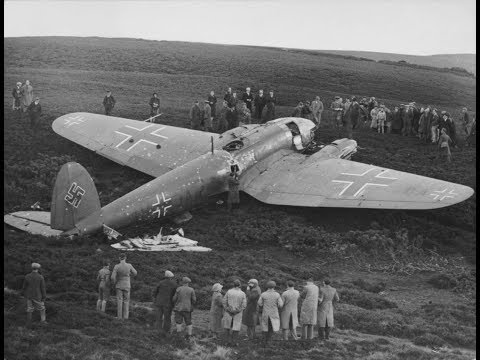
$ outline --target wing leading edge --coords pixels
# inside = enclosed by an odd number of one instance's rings
[[[343,159],[326,159],[313,162],[307,161],[308,157],[294,152],[283,152],[258,163],[243,176],[241,183],[242,190],[261,201],[269,204],[314,207],[373,208],[394,209],[431,209],[449,206],[467,199],[475,192],[470,187],[449,182]]]
[[[52,125],[53,130],[58,134],[115,162],[132,168],[152,176],[157,177],[209,151],[211,146],[211,137],[218,138],[217,134],[176,127],[90,113],[71,113],[57,118]]]

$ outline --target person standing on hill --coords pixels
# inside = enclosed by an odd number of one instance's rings
[[[42,111],[42,109],[40,103],[39,104],[40,99],[37,97],[34,102],[33,102],[29,105],[27,110],[30,120],[30,124],[32,129],[37,129],[40,123],[40,119]]]
[[[302,339],[313,339],[313,328],[317,321],[317,312],[319,292],[319,288],[313,282],[313,278],[309,278],[306,283],[301,294],[303,301],[300,314],[300,322],[302,325]]]
[[[219,117],[217,119],[217,132],[221,134],[222,133],[228,130],[228,123],[227,121],[229,110],[227,101],[224,100],[222,103],[222,108],[221,108]]]
[[[455,149],[457,147],[456,138],[456,129],[455,124],[449,113],[448,112],[444,114],[445,122],[445,126],[448,134],[451,140],[452,145]]]
[[[401,133],[402,125],[402,119],[400,111],[398,106],[395,106],[393,112],[392,116],[391,129],[392,133],[399,134]]]
[[[333,110],[334,114],[334,125],[337,130],[340,130],[343,120],[343,112],[344,108],[343,105],[342,100],[339,96],[335,96],[334,100],[331,104],[330,108]]]
[[[476,120],[474,115],[468,127],[468,134],[465,140],[465,146],[470,146],[472,142],[472,141],[476,136]]]
[[[339,302],[339,297],[336,289],[330,286],[330,280],[324,279],[323,286],[320,290],[318,311],[318,328],[319,336],[320,340],[328,340],[330,331],[334,326],[333,306],[333,302]]]
[[[385,127],[386,115],[385,109],[383,105],[381,105],[378,110],[376,115],[377,119],[377,129],[378,133],[384,134]]]
[[[243,103],[242,103],[240,111],[238,116],[239,118],[239,126],[252,124],[251,123],[251,113],[247,106],[247,104]]]
[[[212,295],[210,311],[210,320],[209,329],[213,335],[214,339],[218,339],[219,334],[223,328],[222,324],[223,312],[223,297],[221,291],[223,286],[219,283],[215,283],[212,287]]]
[[[240,280],[236,279],[233,283],[233,288],[229,289],[225,295],[223,299],[223,307],[225,312],[223,318],[223,326],[226,332],[227,336],[228,342],[233,345],[239,345],[235,343],[235,342],[241,329],[243,312],[246,307],[246,294],[240,289],[241,285]]]
[[[247,335],[249,339],[253,340],[255,337],[255,328],[257,324],[258,320],[257,305],[258,300],[261,294],[261,290],[256,279],[250,279],[246,291],[246,297],[247,301],[245,310],[243,314],[243,318],[242,321],[245,326],[247,326]]]
[[[154,291],[153,296],[154,300],[154,304],[156,312],[156,325],[162,337],[170,334],[171,322],[171,316],[173,308],[173,296],[175,295],[177,284],[173,279],[174,275],[170,270],[166,270],[163,278],[158,284]]]
[[[266,104],[266,98],[263,93],[263,89],[260,89],[258,94],[256,95],[254,100],[255,110],[255,116],[259,123],[262,123],[262,116],[263,110]]]
[[[297,106],[294,109],[291,116],[294,117],[300,117],[302,116],[303,102],[299,102]]]
[[[213,125],[213,121],[216,120],[216,107],[217,99],[213,90],[210,93],[210,94],[207,99],[211,109],[211,117],[212,123]]]
[[[269,90],[269,94],[266,98],[266,104],[267,110],[265,120],[265,122],[276,119],[275,118],[275,109],[277,101],[276,96],[275,98],[273,90]]]
[[[26,324],[27,328],[30,328],[32,324],[32,315],[34,310],[38,310],[40,313],[41,323],[46,325],[46,309],[44,303],[46,299],[46,290],[44,277],[38,272],[41,267],[39,263],[32,263],[31,266],[32,272],[26,275],[23,284],[22,291],[23,289],[23,294],[26,299],[27,309],[27,320]]]
[[[439,140],[439,144],[438,146],[440,155],[445,152],[447,162],[449,163],[451,162],[451,158],[450,143],[452,143],[451,139],[448,135],[446,129],[447,128],[442,128],[441,133]]]
[[[431,127],[430,129],[431,133],[430,137],[432,145],[433,144],[436,144],[438,140],[439,136],[438,130],[439,122],[439,117],[437,112],[437,108],[432,110]]]
[[[250,87],[248,87],[247,86],[245,94],[244,92],[242,96],[242,100],[246,105],[251,114],[252,112],[252,108],[253,96],[250,91]]]
[[[111,282],[115,285],[117,302],[117,319],[125,319],[125,320],[129,318],[129,313],[130,291],[131,287],[130,278],[132,276],[136,276],[137,272],[131,264],[126,262],[126,254],[122,253],[119,257],[120,263],[115,265],[111,277]]]
[[[194,102],[194,103],[190,110],[189,116],[190,118],[190,123],[191,129],[196,130],[201,130],[202,117],[201,110],[199,106],[199,102],[198,100]]]
[[[300,296],[299,291],[294,289],[294,282],[291,280],[287,280],[287,290],[282,293],[281,297],[284,304],[281,313],[281,325],[283,332],[283,339],[288,341],[289,330],[294,340],[298,340],[299,339],[296,332],[296,329],[298,325],[298,300]]]
[[[224,100],[230,105],[231,98],[233,97],[232,90],[232,88],[230,87],[228,87],[227,91],[224,96]]]
[[[111,273],[109,267],[110,269],[110,262],[106,260],[103,263],[103,268],[98,271],[97,278],[98,283],[99,281],[98,290],[98,298],[96,306],[97,311],[105,312],[107,302],[110,296],[110,277]]]
[[[28,108],[33,101],[33,88],[31,85],[29,80],[26,80],[24,85],[23,85],[21,89],[22,99],[22,104],[23,112],[27,112]]]
[[[319,96],[316,96],[314,101],[312,103],[311,108],[312,106],[313,119],[316,124],[317,129],[319,125],[320,125],[322,113],[324,109],[323,102],[321,101]]]
[[[208,132],[213,132],[213,125],[211,113],[211,108],[208,100],[205,100],[203,114],[203,116],[204,130]]]
[[[378,104],[375,97],[371,97],[369,101],[368,102],[368,107],[369,119],[371,122],[371,112],[374,108],[378,106]]]
[[[301,117],[307,119],[311,120],[312,118],[312,111],[311,106],[309,101],[307,99],[303,105],[301,112]]]
[[[103,100],[103,104],[105,109],[105,115],[110,115],[116,103],[116,102],[113,96],[112,95],[110,90],[108,90]]]
[[[280,320],[279,311],[284,305],[282,298],[279,293],[275,291],[276,282],[272,281],[268,281],[266,287],[267,285],[267,291],[263,292],[260,296],[258,300],[258,306],[261,313],[261,319],[262,331],[264,335],[264,340],[265,344],[270,340],[272,333],[280,330]]]
[[[182,286],[177,288],[173,298],[174,308],[175,313],[176,331],[179,335],[182,331],[182,323],[185,322],[187,334],[187,338],[191,337],[193,333],[192,316],[193,308],[196,302],[196,297],[194,289],[189,286],[191,282],[190,278],[186,277],[182,277]]]
[[[231,110],[231,120],[232,128],[238,127],[239,125],[239,116],[237,108],[238,100],[237,94],[238,93],[234,92],[232,93],[232,97],[230,101],[229,106]]]
[[[153,94],[149,102],[149,104],[151,108],[150,116],[152,117],[159,114],[160,112],[160,100],[158,97],[157,93],[153,93]]]
[[[17,82],[15,87],[12,91],[13,102],[12,106],[12,110],[18,113],[21,117],[21,112],[22,102],[21,104],[22,98],[22,90],[21,88],[22,84],[21,82]]]
[[[378,121],[377,114],[379,109],[376,105],[371,111],[370,114],[371,121],[370,128],[375,131],[377,131],[378,127]]]

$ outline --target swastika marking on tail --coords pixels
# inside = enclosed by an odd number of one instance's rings
[[[70,187],[65,196],[65,201],[71,205],[76,208],[78,208],[84,194],[85,194],[85,190],[82,187],[78,186],[76,182],[73,182]]]

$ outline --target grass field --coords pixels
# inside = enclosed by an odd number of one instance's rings
[[[130,254],[129,259],[140,273],[132,284],[132,320],[121,325],[113,318],[115,303],[110,303],[105,317],[95,312],[95,277],[104,257],[116,262],[117,253],[100,234],[71,241],[29,236],[4,227],[4,358],[9,359],[280,359],[474,359],[476,336],[476,195],[461,204],[433,211],[397,211],[295,208],[268,206],[242,193],[240,211],[235,215],[227,214],[223,206],[211,205],[193,213],[193,219],[184,227],[186,236],[214,249],[211,254]],[[287,116],[298,101],[320,95],[327,105],[335,95],[375,96],[389,105],[415,100],[420,105],[430,104],[451,112],[457,120],[462,105],[476,112],[476,79],[452,74],[344,58],[263,48],[124,39],[76,38],[6,38],[4,44],[4,213],[26,209],[37,200],[48,206],[56,172],[66,161],[79,161],[93,176],[103,206],[151,179],[147,176],[114,164],[56,135],[49,125],[58,116],[75,111],[102,112],[103,91],[110,89],[118,102],[113,115],[140,120],[149,117],[148,101],[153,91],[159,92],[164,124],[186,127],[188,111],[194,99],[204,99],[211,89],[221,98],[226,88],[275,89],[279,101],[278,116]],[[238,348],[230,348],[207,338],[209,289],[214,282],[230,283],[237,276],[244,283],[252,277],[259,279],[262,287],[268,279],[275,279],[283,291],[285,281],[292,278],[300,286],[307,275],[319,280],[329,275],[343,300],[337,306],[336,329],[330,342],[276,342],[268,348],[242,340]],[[453,148],[453,163],[449,165],[437,160],[437,148],[420,143],[417,138],[373,134],[364,126],[353,135],[361,148],[354,160],[464,184],[476,189],[476,147]],[[195,343],[176,338],[169,342],[159,338],[154,328],[150,294],[165,268],[191,278],[199,299],[198,309],[194,310]],[[23,306],[18,290],[31,261],[41,262],[49,296],[47,305],[48,327],[25,330]],[[25,119],[15,119],[11,111],[11,91],[16,81],[30,79],[43,107],[42,126],[36,134],[31,132]],[[325,143],[339,136],[329,125],[328,113],[316,136]],[[124,230],[132,235],[159,231],[157,224]]]

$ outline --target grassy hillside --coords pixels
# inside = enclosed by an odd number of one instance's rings
[[[118,254],[100,234],[70,241],[29,236],[4,227],[4,358],[9,359],[282,359],[327,358],[346,359],[468,359],[475,358],[476,278],[476,196],[452,207],[431,211],[393,211],[345,209],[317,209],[269,206],[241,193],[241,209],[235,214],[227,214],[224,207],[213,204],[193,213],[193,219],[184,227],[186,236],[214,249],[211,254],[155,254],[133,253],[128,257],[140,273],[132,284],[132,320],[124,325],[112,318],[115,306],[112,298],[105,317],[95,313],[95,275],[105,257],[115,263]],[[149,116],[148,100],[154,90],[160,95],[163,123],[185,127],[189,108],[194,99],[204,99],[212,88],[220,98],[227,86],[275,89],[279,100],[278,116],[288,116],[297,101],[320,95],[326,103],[336,95],[376,96],[390,105],[413,100],[451,111],[457,118],[462,105],[475,110],[476,86],[473,78],[317,54],[290,53],[276,49],[123,39],[77,38],[21,38],[4,40],[4,212],[28,209],[36,200],[48,208],[54,178],[62,163],[78,160],[92,174],[103,206],[151,179],[147,176],[112,163],[56,135],[49,126],[56,117],[73,111],[102,112],[103,91],[110,89],[118,102],[113,115],[140,120]],[[300,287],[308,275],[319,281],[331,276],[342,300],[337,308],[336,329],[331,343],[279,342],[267,348],[244,340],[235,350],[207,339],[210,286],[219,280],[228,286],[234,278],[257,278],[263,287],[269,278],[275,279],[282,291],[286,280],[294,279]],[[366,126],[353,133],[360,147],[355,160],[465,184],[476,189],[476,147],[453,149],[453,164],[446,164],[438,159],[436,147],[422,144],[415,138],[373,134]],[[194,312],[196,342],[190,343],[175,337],[172,341],[161,340],[154,329],[150,294],[164,269],[191,277],[200,302]],[[42,264],[47,283],[48,327],[25,330],[23,300],[17,292],[32,260]],[[16,81],[30,80],[43,105],[41,130],[34,133],[27,127],[28,119],[16,119],[11,112],[11,91]],[[338,138],[328,111],[316,137],[325,142]],[[157,232],[161,224],[150,224],[121,230],[130,236]]]

